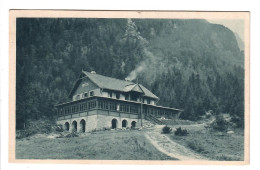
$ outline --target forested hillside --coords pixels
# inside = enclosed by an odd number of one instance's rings
[[[144,85],[160,98],[159,105],[184,109],[183,119],[197,120],[211,109],[215,114],[230,113],[239,127],[243,126],[244,117],[244,52],[239,49],[234,33],[224,26],[209,23],[205,20],[175,20],[163,19],[159,20],[149,19],[42,19],[19,18],[17,22],[17,45],[16,58],[17,62],[16,75],[16,112],[17,128],[21,128],[26,121],[43,118],[43,116],[51,118],[55,116],[54,105],[67,99],[68,94],[79,75],[82,69],[89,71],[93,70],[100,74],[122,79],[126,78]]]

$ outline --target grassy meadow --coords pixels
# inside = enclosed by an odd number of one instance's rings
[[[242,161],[244,158],[244,132],[238,129],[234,130],[234,133],[230,134],[225,132],[221,132],[215,131],[211,129],[205,128],[203,124],[200,125],[182,126],[181,125],[182,129],[187,129],[189,134],[186,136],[178,136],[173,134],[175,133],[168,134],[173,141],[178,143],[211,160],[228,161]],[[173,131],[174,129],[181,126],[173,126]]]
[[[16,159],[74,159],[97,160],[178,160],[173,156],[169,156],[161,152],[147,139],[145,135],[153,131],[154,139],[159,139],[161,135],[167,135],[170,140],[183,146],[193,152],[209,160],[230,161],[242,161],[244,158],[244,135],[242,129],[233,129],[233,133],[219,132],[207,127],[205,123],[186,122],[184,126],[184,124],[167,125],[174,130],[169,134],[161,134],[162,127],[155,126],[151,128],[139,130],[112,130],[100,131],[89,133],[79,133],[77,137],[69,137],[57,138],[60,133],[42,134],[38,134],[16,140]],[[175,135],[174,131],[179,127],[188,131],[188,135],[184,136]],[[171,142],[164,141],[167,146]],[[177,153],[171,153],[174,154],[181,154],[182,152]],[[164,148],[166,150],[170,149]]]
[[[92,133],[87,133],[83,134],[78,137],[64,138],[51,138],[47,136],[43,135],[36,135],[29,137],[21,139],[16,139],[16,159],[76,159],[99,160],[172,160],[174,159],[158,151],[144,136],[144,132],[135,130],[111,130],[109,131],[103,131]]]

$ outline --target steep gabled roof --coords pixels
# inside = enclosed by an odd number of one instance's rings
[[[81,72],[86,75],[91,81],[99,87],[99,88],[112,90],[126,92],[132,91],[136,91],[144,94],[144,96],[150,97],[152,98],[159,99],[159,98],[143,86],[140,84],[135,84],[134,82],[122,80],[114,78],[101,75],[95,73],[91,73],[84,71]],[[77,82],[75,85],[76,86]],[[72,92],[74,91],[73,89]],[[71,94],[70,95],[71,97]]]

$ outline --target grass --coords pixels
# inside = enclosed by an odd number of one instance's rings
[[[173,133],[169,135],[172,140],[186,147],[203,156],[212,160],[227,161],[242,161],[244,158],[244,135],[242,131],[237,129],[234,134],[229,134],[218,132],[213,130],[207,129],[202,125],[196,125],[192,126],[181,126],[188,130],[189,135],[185,136],[177,136],[173,134]]]
[[[75,159],[98,160],[172,160],[174,159],[160,152],[146,139],[144,135],[149,129],[143,129],[142,131],[134,130],[114,130],[98,131],[91,133],[86,133],[82,134],[78,137],[64,138],[48,138],[51,136],[43,135],[36,135],[20,139],[16,139],[16,159]],[[244,157],[244,133],[237,129],[234,134],[230,134],[219,132],[205,128],[203,124],[198,124],[194,122],[192,124],[185,122],[185,125],[178,124],[169,126],[174,130],[179,127],[188,131],[188,136],[178,136],[173,133],[167,134],[173,141],[178,143],[211,160],[230,161],[241,161]]]
[[[171,160],[174,159],[158,151],[144,136],[144,132],[135,130],[113,130],[109,131],[103,131],[92,133],[86,133],[82,136],[71,138],[47,138],[47,136],[42,135],[34,136],[16,140],[16,159],[76,159],[99,160]]]

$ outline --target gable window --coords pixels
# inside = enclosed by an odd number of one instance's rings
[[[94,96],[94,91],[91,91],[90,94],[90,96]]]
[[[85,94],[84,92],[84,97],[87,98],[88,96],[88,92],[86,92]]]

